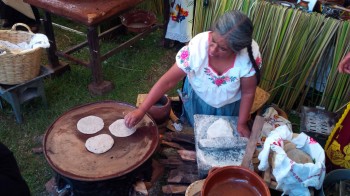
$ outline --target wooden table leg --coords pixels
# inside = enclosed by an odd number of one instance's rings
[[[89,28],[88,26],[88,31],[87,36],[90,53],[90,62],[89,66],[92,72],[92,77],[93,81],[88,86],[89,90],[92,94],[101,95],[110,91],[114,88],[112,82],[108,81],[104,81],[103,78],[101,60],[100,50],[99,43],[97,28],[96,26],[90,26]]]
[[[56,54],[57,48],[54,33],[51,18],[51,16],[49,12],[45,12],[44,23],[44,27],[46,35],[48,38],[50,43],[50,47],[47,49],[48,59],[50,66],[54,72],[54,73],[52,74],[57,75],[64,73],[66,71],[70,70],[69,64],[65,63],[60,63],[57,55]]]

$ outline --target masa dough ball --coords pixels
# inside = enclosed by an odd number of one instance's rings
[[[212,125],[210,125],[207,131],[207,138],[211,138],[224,137],[233,137],[233,129],[228,121],[221,118],[215,121],[214,121]]]

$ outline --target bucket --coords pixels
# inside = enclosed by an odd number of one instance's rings
[[[321,196],[330,195],[328,192],[329,189],[328,188],[333,184],[338,182],[342,180],[350,180],[350,169],[338,169],[330,172],[325,176],[325,180],[324,180],[322,188],[319,193],[318,195]]]

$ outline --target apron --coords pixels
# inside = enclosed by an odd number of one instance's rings
[[[191,126],[193,127],[194,125],[194,114],[216,115],[217,116],[238,116],[239,112],[240,102],[240,100],[237,101],[219,108],[216,108],[209,105],[198,96],[192,88],[192,87],[188,81],[187,76],[184,82],[183,91],[180,95],[181,98],[183,103],[183,109],[182,118],[186,118]]]

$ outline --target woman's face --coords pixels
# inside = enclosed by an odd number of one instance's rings
[[[227,42],[223,36],[216,32],[212,32],[210,37],[209,44],[209,56],[213,57],[217,57],[222,58],[229,57],[235,53],[230,49],[230,48],[227,43]]]

